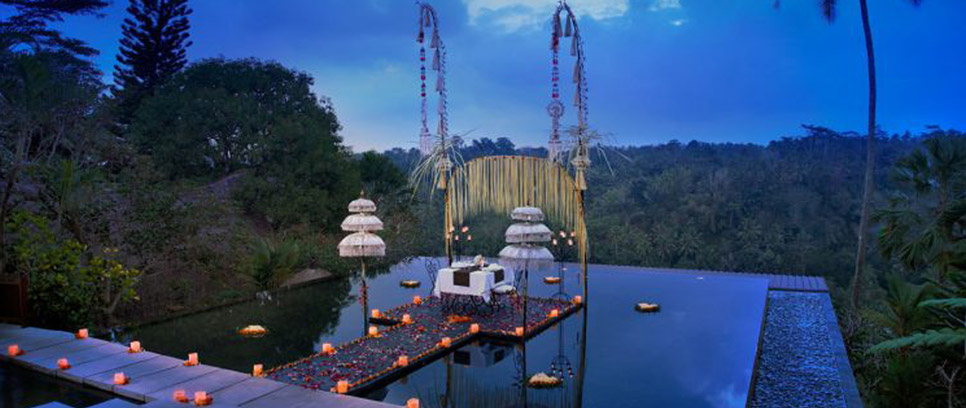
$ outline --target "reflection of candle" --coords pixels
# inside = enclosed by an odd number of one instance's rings
[[[263,369],[263,365],[261,364],[255,364],[253,367],[253,376],[257,377],[262,375]]]
[[[474,323],[472,325],[471,323],[470,330],[469,328],[470,333],[478,333],[480,328],[479,325],[480,324]]]
[[[199,364],[198,353],[189,353],[188,358],[187,365],[190,366],[195,366]]]
[[[76,339],[84,339],[88,338],[89,333],[87,328],[83,328],[79,329],[75,335]]]
[[[549,314],[549,317],[554,318],[558,317],[559,316],[559,312],[558,309],[552,309]]]
[[[419,408],[419,400],[416,398],[412,398],[408,400],[406,404],[406,408]]]
[[[524,335],[524,328],[522,327],[516,327],[515,332],[516,336],[521,337],[525,336]]]
[[[209,397],[208,397],[206,392],[204,391],[196,391],[194,394],[194,403],[199,406],[207,405],[209,401],[208,402]]]
[[[408,314],[404,314],[402,318],[402,323],[407,324],[412,324],[412,320],[410,315]]]
[[[373,337],[377,337],[379,333],[378,334],[378,330],[377,326],[370,326],[368,330],[368,332],[369,336]]]
[[[578,295],[573,297],[573,303],[578,304],[582,303],[582,297]]]
[[[334,350],[331,344],[329,343],[323,343],[322,348],[322,352],[330,354],[334,352]]]
[[[173,393],[173,400],[176,402],[183,403],[187,403],[188,401],[185,390],[175,390]]]
[[[13,357],[19,356],[21,352],[18,345],[17,344],[13,344],[8,346],[8,356]]]
[[[371,317],[374,318],[379,318],[381,317],[381,313],[379,309],[372,309],[371,313]]]
[[[336,389],[337,393],[343,394],[347,393],[349,388],[349,384],[348,381],[342,380],[341,380],[337,382],[337,384]]]
[[[448,337],[443,337],[441,341],[441,346],[444,347],[450,347],[451,345],[451,339]]]
[[[409,361],[407,356],[403,355],[401,356],[399,356],[398,359],[397,364],[402,367],[403,367],[407,366]]]
[[[414,304],[418,305],[422,304],[422,300],[420,296],[416,295],[418,296],[414,296],[413,301]]]
[[[114,384],[119,385],[123,385],[127,383],[127,380],[125,376],[122,372],[119,372],[114,374]]]
[[[142,351],[140,342],[138,341],[132,341],[130,344],[129,351],[133,353],[137,353]]]
[[[61,370],[65,370],[69,368],[70,368],[69,361],[65,358],[60,358],[57,362],[58,368]]]

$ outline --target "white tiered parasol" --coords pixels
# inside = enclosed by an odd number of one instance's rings
[[[373,214],[377,210],[374,202],[364,197],[364,193],[361,193],[359,198],[349,203],[348,209],[351,214],[342,222],[341,226],[344,231],[354,232],[342,239],[338,245],[340,257],[361,257],[361,292],[364,321],[363,330],[365,334],[368,325],[368,311],[365,257],[371,257],[384,256],[386,247],[384,241],[372,231],[378,231],[383,229],[383,222]]]
[[[499,252],[501,264],[512,267],[516,271],[522,270],[523,302],[523,327],[527,329],[528,298],[527,294],[529,269],[551,266],[554,259],[552,253],[546,248],[538,244],[551,241],[552,231],[541,223],[544,218],[542,211],[535,207],[517,207],[511,214],[511,219],[522,222],[512,224],[505,233],[505,238],[508,245]]]

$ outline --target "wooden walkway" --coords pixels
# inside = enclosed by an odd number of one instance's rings
[[[447,354],[457,348],[480,337],[519,341],[532,337],[579,309],[581,305],[567,299],[529,298],[527,327],[522,336],[515,331],[522,326],[521,297],[509,296],[494,300],[495,308],[483,308],[484,313],[462,313],[445,307],[439,298],[431,297],[420,304],[409,303],[384,312],[382,317],[371,319],[372,323],[388,326],[381,329],[377,336],[362,337],[335,348],[333,353],[322,352],[273,369],[266,374],[267,378],[312,389],[335,391],[338,381],[345,381],[350,394],[363,394],[388,383]],[[399,364],[399,356],[406,356],[407,364]],[[411,323],[403,323],[403,315],[409,315]],[[449,338],[450,345],[441,344],[444,338]],[[475,324],[479,330],[474,333],[470,327]]]
[[[275,407],[338,407],[367,408],[395,407],[389,404],[343,395],[313,391],[283,383],[202,364],[194,367],[184,366],[182,360],[145,351],[138,353],[128,353],[126,346],[92,338],[79,340],[71,333],[5,324],[0,324],[0,361],[6,361],[70,381],[105,390],[132,400],[149,402],[142,407],[185,407],[189,405],[173,402],[174,390],[184,390],[189,397],[196,391],[206,391],[213,399],[212,407],[239,407],[252,408]],[[120,408],[139,406],[120,399],[114,399],[94,406],[98,408]],[[113,385],[113,375],[121,371],[131,379],[127,385]],[[15,343],[25,353],[15,358],[7,357],[7,347]],[[71,367],[65,370],[57,369],[57,360],[66,357]],[[58,407],[63,404],[52,403],[45,406]]]

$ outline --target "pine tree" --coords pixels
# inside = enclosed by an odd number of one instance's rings
[[[120,41],[120,48],[115,67],[114,79],[117,86],[116,94],[119,98],[119,119],[122,124],[128,122],[144,97],[186,65],[186,50],[191,44],[188,31],[190,27],[188,17],[193,11],[187,6],[187,0],[131,0],[127,11],[130,16],[124,20],[122,27],[123,37]]]

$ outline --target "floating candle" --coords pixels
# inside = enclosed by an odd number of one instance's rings
[[[255,364],[253,367],[253,376],[258,377],[262,375],[263,371],[263,365],[261,364]]]
[[[22,354],[22,352],[17,344],[13,344],[8,346],[7,350],[8,352],[8,356],[13,357],[14,357],[18,356]]]
[[[450,347],[451,345],[451,339],[448,337],[443,337],[441,340],[440,345],[443,347]]]
[[[407,324],[412,324],[413,322],[411,316],[408,314],[404,314],[402,317],[402,323]]]
[[[419,400],[416,398],[411,398],[407,401],[406,406],[406,408],[419,408]]]
[[[404,355],[398,357],[397,363],[400,367],[404,367],[408,365],[409,361],[408,357]]]
[[[138,353],[142,351],[141,344],[139,341],[132,341],[130,344],[128,352],[131,353]]]
[[[88,329],[84,328],[80,328],[75,335],[76,339],[84,339],[88,338],[89,334]]]
[[[188,401],[185,390],[175,390],[173,393],[173,400],[176,402],[183,403],[187,403]]]
[[[515,332],[516,336],[521,337],[523,337],[525,332],[523,327],[516,327]]]
[[[57,362],[58,368],[61,370],[65,370],[70,368],[70,365],[67,358],[59,358]]]
[[[374,318],[380,318],[382,317],[381,313],[379,309],[372,309],[371,313],[371,317]]]
[[[186,366],[197,366],[199,363],[198,353],[189,353],[188,355],[188,359],[185,363]]]
[[[124,385],[128,383],[128,379],[127,378],[122,372],[119,372],[114,374],[114,378],[113,380],[115,385]]]
[[[479,332],[480,328],[479,324],[475,323],[474,323],[470,325],[470,327],[469,332],[474,334]]]
[[[336,392],[340,394],[344,394],[348,392],[349,388],[349,384],[348,381],[342,380],[341,380],[337,382],[336,391]]]

